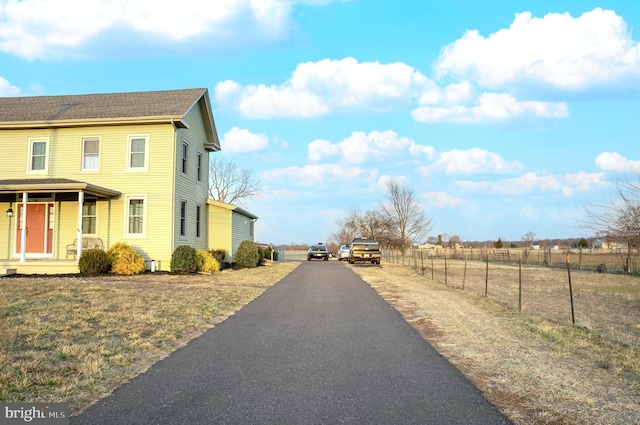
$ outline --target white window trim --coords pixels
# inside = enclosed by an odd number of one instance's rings
[[[127,172],[148,172],[149,154],[149,139],[150,139],[148,134],[136,134],[127,136],[126,163],[126,168],[125,168]],[[145,138],[144,167],[131,167],[131,145],[132,139],[138,139],[141,138]]]
[[[204,157],[202,153],[198,151],[197,156],[196,171],[196,175],[197,181],[201,182],[202,181],[203,167],[203,162]]]
[[[146,233],[148,220],[147,216],[148,212],[148,204],[147,195],[127,195],[126,198],[124,217],[124,236],[128,238],[146,238]],[[143,216],[142,233],[129,233],[129,208],[131,200],[143,200]]]
[[[28,159],[27,157],[28,165],[28,174],[48,174],[49,151],[50,143],[49,138],[30,138],[29,140]],[[44,170],[33,170],[32,167],[33,161],[32,163],[33,157],[33,144],[37,142],[45,142],[46,146],[45,163]]]
[[[81,170],[84,172],[96,172],[100,171],[100,163],[102,144],[102,139],[98,136],[83,136],[81,143],[82,143],[81,150]],[[98,141],[97,165],[97,168],[93,169],[89,169],[84,167],[85,163],[85,141],[88,139],[97,139]]]

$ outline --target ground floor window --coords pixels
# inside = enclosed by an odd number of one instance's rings
[[[128,235],[140,235],[144,234],[145,201],[145,198],[135,198],[131,197],[133,198],[129,198],[128,205]]]
[[[85,200],[82,207],[82,232],[85,234],[96,234],[97,212],[97,208],[96,201],[92,200]]]

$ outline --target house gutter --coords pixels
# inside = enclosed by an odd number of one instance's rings
[[[93,118],[66,120],[27,121],[5,122],[0,123],[0,129],[27,129],[50,128],[59,128],[82,127],[94,126],[99,125],[112,126],[136,124],[160,124],[164,123],[173,125],[180,128],[188,128],[188,124],[183,121],[184,116],[149,116],[147,117],[123,117],[105,118],[101,119],[97,118]]]

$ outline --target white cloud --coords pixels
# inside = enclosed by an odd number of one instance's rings
[[[450,92],[443,96],[438,96],[436,92],[431,91],[422,96],[419,102],[421,106],[412,111],[412,116],[417,122],[432,123],[441,122],[474,123],[504,122],[515,118],[522,119],[559,119],[568,117],[568,106],[564,103],[558,103],[538,101],[520,101],[510,94],[502,93],[484,93],[467,104],[459,102],[469,99],[471,92],[466,90]]]
[[[317,140],[310,143],[308,147],[308,160],[317,162],[337,157],[341,160],[351,164],[360,164],[371,161],[388,161],[392,159],[399,160],[406,159],[407,155],[412,158],[431,158],[435,152],[433,147],[421,145],[405,137],[401,137],[392,130],[385,131],[374,131],[368,134],[361,132],[355,132],[341,142],[334,144],[325,140]]]
[[[429,206],[434,206],[438,208],[456,208],[464,204],[463,200],[450,195],[450,194],[443,192],[427,192],[422,195],[425,200]]]
[[[0,78],[0,97],[2,97],[19,96],[21,93],[21,89],[17,87],[10,84],[9,81],[1,77]]]
[[[251,85],[243,86],[233,81],[226,81],[218,84],[215,89],[215,99],[224,108],[237,110],[246,118],[262,119],[281,117],[307,117],[320,116],[338,110],[358,112],[365,111],[387,111],[407,103],[410,98],[416,97],[434,83],[408,65],[401,63],[381,64],[377,62],[358,63],[353,57],[340,60],[324,60],[299,64],[288,81],[280,85]]]
[[[284,168],[279,168],[268,170],[262,173],[262,179],[266,181],[281,180],[290,185],[309,187],[322,188],[330,186],[339,181],[345,181],[345,179],[355,179],[361,183],[370,181],[377,175],[377,171],[373,170],[366,170],[359,167],[342,166],[337,164],[314,164],[301,167],[296,166]]]
[[[437,76],[467,79],[489,87],[505,87],[524,81],[536,84],[571,90],[587,88],[596,85],[612,83],[630,77],[636,80],[640,71],[640,45],[633,40],[624,20],[613,11],[597,8],[576,18],[567,14],[550,13],[541,18],[532,17],[530,12],[518,13],[508,29],[503,29],[484,38],[477,30],[467,31],[462,38],[442,49],[440,56],[434,66]]]
[[[595,165],[605,171],[626,172],[630,171],[635,172],[640,172],[640,161],[636,160],[631,160],[615,152],[604,152],[597,156],[595,160]]]
[[[603,179],[605,173],[593,173],[593,174],[582,172],[574,174],[556,175],[539,175],[532,172],[528,172],[518,177],[493,181],[460,181],[456,183],[465,191],[476,194],[480,193],[509,196],[524,196],[533,193],[545,193],[558,194],[567,197],[577,192],[585,192],[590,191],[597,187],[601,187],[606,185]]]
[[[448,175],[473,174],[502,174],[520,171],[525,167],[518,161],[510,162],[505,161],[500,155],[478,148],[473,148],[466,150],[460,150],[456,149],[446,152],[441,153],[438,159],[432,164],[421,167],[420,172],[423,176],[442,170]]]
[[[196,46],[199,53],[233,49],[238,46],[256,44],[274,43],[286,38],[292,28],[291,13],[294,3],[304,3],[314,5],[326,4],[332,0],[217,0],[213,2],[204,2],[200,0],[182,0],[177,7],[175,1],[163,0],[0,0],[0,50],[27,59],[90,56],[106,52],[116,53],[120,51],[142,53],[161,49],[166,52],[168,46],[183,46],[182,52]]]
[[[269,140],[266,135],[253,133],[246,129],[241,129],[237,127],[234,127],[226,133],[221,141],[221,147],[223,152],[233,153],[250,152],[262,150],[268,146]]]

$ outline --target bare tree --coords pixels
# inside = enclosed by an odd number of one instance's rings
[[[221,158],[214,155],[209,164],[209,175],[210,179],[209,192],[210,199],[231,204],[237,203],[243,204],[245,200],[257,197],[259,196],[259,188],[260,182],[255,179],[251,170],[239,168],[232,160]]]
[[[610,241],[623,242],[627,244],[627,251],[626,258],[623,258],[623,267],[626,272],[630,272],[629,266],[632,250],[640,246],[640,172],[636,175],[639,182],[631,182],[627,180],[616,183],[613,200],[607,205],[594,205],[587,209],[587,221],[584,226],[592,231],[598,236]]]
[[[391,240],[403,248],[407,248],[413,243],[424,240],[432,226],[430,218],[427,218],[421,204],[416,198],[412,189],[409,187],[400,183],[398,179],[390,179],[387,184],[387,196],[385,201],[381,205],[381,212],[388,224],[389,228],[389,235]]]

